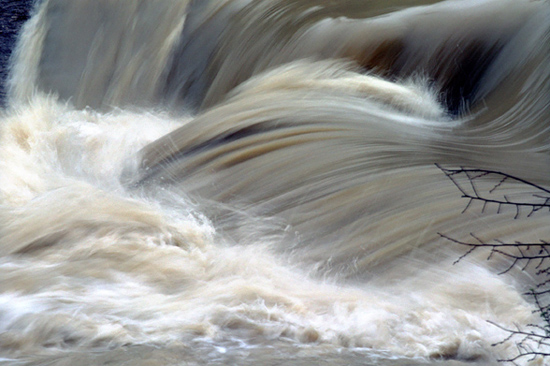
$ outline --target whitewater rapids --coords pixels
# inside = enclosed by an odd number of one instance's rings
[[[362,1],[358,0],[202,0],[45,0],[37,2],[20,35],[11,60],[7,105],[0,116],[0,363],[23,365],[85,365],[110,363],[140,365],[265,364],[326,365],[491,365],[519,354],[513,339],[493,346],[509,335],[504,329],[542,323],[533,303],[524,293],[537,283],[536,268],[515,268],[501,275],[511,262],[497,255],[487,262],[487,252],[477,251],[453,264],[467,250],[439,234],[467,241],[472,233],[486,241],[531,242],[549,238],[548,211],[529,213],[479,203],[470,205],[437,165],[453,168],[462,166],[501,171],[550,188],[550,2],[541,0]],[[507,198],[525,193],[525,185],[506,183]],[[517,362],[542,366],[545,360],[522,358]]]

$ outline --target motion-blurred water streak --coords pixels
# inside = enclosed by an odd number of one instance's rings
[[[495,364],[497,359],[514,357],[518,351],[513,341],[493,346],[509,334],[487,321],[511,328],[541,321],[524,293],[536,283],[536,268],[517,268],[499,276],[509,264],[504,257],[486,261],[487,253],[477,252],[452,265],[465,251],[437,233],[467,241],[473,234],[485,241],[525,242],[549,239],[548,212],[518,215],[515,210],[474,203],[464,211],[467,201],[436,165],[498,170],[550,188],[550,2],[542,0],[371,1],[367,0],[116,0],[39,0],[19,36],[11,59],[7,104],[0,117],[0,363],[33,365],[152,364],[436,365]],[[488,181],[485,188],[509,198],[527,193],[520,183]],[[539,359],[521,361],[539,366]]]

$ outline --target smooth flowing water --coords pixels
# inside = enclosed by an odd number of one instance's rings
[[[469,202],[436,164],[446,168],[468,167],[507,173],[550,188],[550,2],[521,0],[388,1],[350,0],[44,0],[36,3],[20,34],[11,59],[6,105],[0,118],[0,363],[19,365],[442,365],[491,364],[517,356],[516,338],[493,346],[510,335],[504,329],[543,323],[532,300],[523,294],[539,281],[535,266],[509,268],[511,259],[478,250],[456,262],[468,249],[441,236],[471,242],[473,234],[484,242],[536,242],[549,239],[548,210],[518,210],[495,203]],[[512,201],[531,194],[522,183],[490,176],[472,189]],[[543,359],[520,358],[518,364],[544,365]]]

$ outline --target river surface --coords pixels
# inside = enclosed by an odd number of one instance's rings
[[[509,256],[477,249],[465,256],[468,248],[456,242],[498,243],[539,242],[550,237],[546,208],[550,178],[550,2],[515,0],[386,1],[366,0],[44,0],[33,3],[2,0],[2,109],[0,113],[0,365],[302,365],[443,366],[490,365],[518,356],[517,340],[504,329],[528,329],[528,324],[544,325],[527,291],[541,281],[535,264],[513,263]],[[444,174],[461,167],[496,172],[484,175]],[[522,357],[515,362],[522,365],[544,365],[545,360]],[[489,198],[468,200],[467,195]]]

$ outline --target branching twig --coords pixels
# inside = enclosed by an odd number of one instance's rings
[[[469,247],[466,253],[459,257],[454,263],[458,263],[463,259],[474,251],[481,248],[488,249],[489,253],[487,259],[491,259],[494,254],[498,254],[503,256],[512,260],[512,262],[501,274],[507,273],[516,265],[521,264],[521,270],[526,269],[531,263],[535,263],[534,268],[539,268],[544,265],[550,266],[550,245],[544,241],[533,243],[525,243],[521,242],[507,243],[501,241],[497,239],[494,240],[495,243],[488,243],[471,233],[470,236],[475,239],[475,242],[467,242],[453,238],[441,233],[438,233],[441,237],[454,243]],[[540,274],[546,274],[548,271],[548,267],[537,272]]]
[[[532,297],[538,312],[543,321],[543,326],[532,324],[526,325],[527,332],[516,325],[516,329],[509,329],[491,322],[495,326],[509,333],[505,339],[492,345],[499,345],[509,341],[515,341],[519,353],[515,357],[499,360],[517,365],[516,361],[527,358],[530,362],[539,357],[545,358],[550,356],[550,352],[542,349],[550,349],[550,307],[547,296],[550,296],[550,253],[550,242],[543,240],[536,242],[526,242],[516,241],[511,244],[494,238],[491,242],[482,239],[471,232],[472,241],[459,240],[438,232],[443,239],[467,247],[467,251],[456,260],[455,264],[478,249],[487,249],[489,253],[486,259],[490,259],[495,255],[500,255],[511,260],[509,265],[501,274],[508,272],[518,265],[522,271],[531,266],[537,270],[536,275],[546,277],[525,295]],[[497,214],[500,214],[502,207],[514,207],[516,211],[514,219],[520,218],[522,208],[529,208],[528,217],[546,208],[550,209],[550,190],[528,181],[502,172],[479,169],[467,169],[462,167],[458,169],[448,169],[435,164],[445,174],[468,201],[463,213],[471,206],[472,202],[479,201],[483,203],[482,213],[484,213],[488,204],[498,204]],[[525,188],[523,194],[511,196],[504,192],[509,189],[517,192],[517,186]]]
[[[467,210],[473,201],[479,201],[483,203],[483,213],[488,204],[493,204],[498,205],[498,213],[500,213],[502,207],[513,207],[516,211],[515,219],[520,216],[522,208],[527,208],[529,211],[527,218],[544,209],[550,210],[550,190],[539,185],[528,181],[502,172],[479,169],[468,169],[463,167],[456,169],[448,169],[436,164],[437,167],[446,175],[462,194],[462,197],[469,200],[466,207],[463,212]],[[504,192],[519,185],[525,188],[523,193],[511,195]]]
[[[509,334],[506,338],[499,342],[492,344],[492,346],[500,345],[512,340],[516,341],[516,346],[518,349],[518,355],[511,358],[497,360],[500,362],[508,362],[517,365],[516,361],[528,357],[530,362],[538,357],[550,357],[550,353],[540,350],[541,347],[550,347],[549,329],[547,328],[532,324],[527,325],[527,328],[531,331],[523,331],[520,327],[516,327],[516,329],[509,329],[489,321],[493,325],[509,333]],[[537,349],[533,349],[533,345],[536,345]]]

